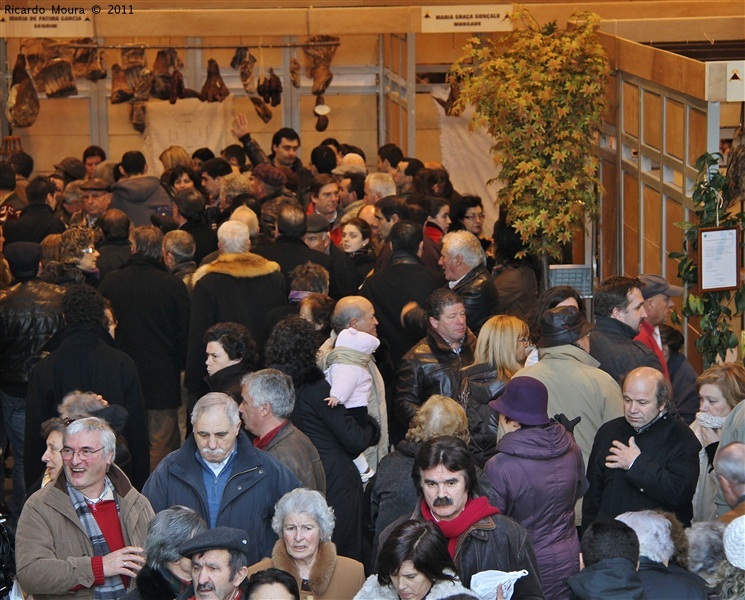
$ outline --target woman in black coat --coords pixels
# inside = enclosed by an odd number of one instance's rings
[[[357,274],[356,285],[359,287],[368,275],[374,269],[376,258],[376,252],[373,246],[372,229],[370,225],[362,219],[357,218],[353,218],[342,225],[342,248],[354,263]]]
[[[363,491],[361,478],[352,460],[369,446],[377,444],[380,436],[380,427],[370,416],[366,425],[362,428],[341,404],[331,408],[325,401],[330,395],[330,387],[316,363],[315,357],[320,341],[312,324],[296,316],[290,316],[279,323],[272,332],[266,346],[266,363],[292,376],[296,396],[295,405],[291,419],[294,425],[309,437],[318,451],[326,474],[326,500],[335,512],[336,524],[332,538],[339,555],[362,561],[363,557],[362,523],[363,519]]]
[[[222,322],[214,325],[207,330],[204,337],[207,358],[206,363],[208,375],[204,378],[212,392],[222,392],[231,396],[239,405],[242,401],[241,390],[241,381],[244,375],[255,370],[258,359],[256,353],[256,345],[246,327],[240,324],[231,322]]]

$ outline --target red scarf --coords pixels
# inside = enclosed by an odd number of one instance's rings
[[[264,436],[260,438],[255,438],[253,442],[254,446],[263,451],[276,436],[289,422],[288,420],[269,432]]]
[[[455,558],[456,549],[459,536],[469,529],[473,524],[488,516],[499,514],[499,510],[489,504],[486,497],[482,496],[467,501],[463,511],[455,519],[444,521],[437,521],[431,511],[426,501],[422,500],[421,505],[421,512],[425,520],[435,522],[448,540],[448,550],[452,558]]]

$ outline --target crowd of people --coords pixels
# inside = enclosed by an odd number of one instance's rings
[[[513,598],[517,600],[745,598],[745,370],[736,363],[716,364],[699,374],[681,352],[684,335],[667,323],[675,300],[685,292],[658,274],[607,277],[593,291],[592,316],[575,288],[542,286],[544,275],[502,210],[492,232],[485,231],[482,199],[455,191],[443,166],[406,156],[392,143],[378,148],[376,171],[368,173],[364,151],[329,138],[313,149],[308,166],[297,157],[301,139],[290,127],[278,130],[266,155],[239,113],[232,124],[238,142],[221,150],[168,148],[159,156],[165,172],[156,178],[140,151],[128,151],[114,164],[96,145],[58,162],[52,175],[33,176],[33,158],[19,151],[0,165],[0,449],[12,455],[12,491],[6,518],[16,523],[16,590],[33,598],[180,600]]]

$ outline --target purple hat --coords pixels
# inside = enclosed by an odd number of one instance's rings
[[[265,163],[255,166],[252,173],[255,178],[272,187],[281,187],[287,185],[287,179],[283,172],[278,167]]]
[[[489,402],[490,407],[511,420],[524,425],[531,425],[535,426],[548,424],[550,420],[547,413],[548,393],[546,386],[538,380],[527,376],[515,377],[507,384],[499,397]]]

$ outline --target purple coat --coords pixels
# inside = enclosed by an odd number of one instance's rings
[[[485,472],[495,490],[498,501],[495,505],[502,514],[511,517],[527,529],[532,540],[541,575],[541,581],[546,597],[555,600],[571,599],[570,589],[564,584],[564,579],[579,572],[579,540],[576,532],[574,506],[587,490],[584,465],[581,452],[573,437],[559,424],[553,423],[545,427],[524,428],[505,435],[497,445],[498,454],[485,463]]]

